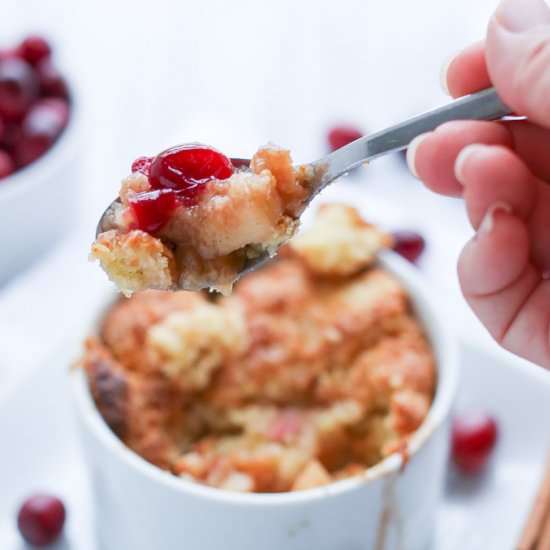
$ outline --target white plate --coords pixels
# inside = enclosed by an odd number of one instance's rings
[[[491,411],[499,420],[500,436],[494,462],[487,475],[476,478],[461,476],[450,470],[448,486],[443,500],[433,548],[446,550],[509,549],[514,548],[534,496],[544,463],[549,440],[548,419],[550,415],[550,375],[544,371],[512,358],[506,354],[491,355],[465,343],[462,348],[462,373],[457,407],[479,405]],[[15,518],[18,504],[27,494],[41,490],[59,494],[67,504],[68,518],[65,537],[54,549],[99,550],[95,544],[90,494],[72,411],[66,369],[76,350],[64,350],[47,361],[0,404],[0,432],[2,439],[0,458],[0,548],[4,550],[21,550],[25,548],[15,528]]]

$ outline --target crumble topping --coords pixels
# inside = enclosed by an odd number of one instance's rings
[[[105,421],[125,444],[150,462],[185,479],[226,490],[246,492],[270,492],[304,490],[359,474],[389,454],[405,449],[409,438],[425,419],[435,392],[436,370],[430,344],[412,311],[406,291],[397,279],[376,265],[376,253],[389,239],[361,219],[352,208],[333,205],[321,208],[317,221],[292,240],[272,263],[240,279],[231,297],[214,296],[199,292],[167,292],[148,290],[119,301],[108,311],[98,336],[88,339],[81,363],[86,372],[94,400]],[[328,250],[335,246],[333,239],[326,237],[327,217],[340,220],[342,229],[334,239],[343,251],[335,262]]]

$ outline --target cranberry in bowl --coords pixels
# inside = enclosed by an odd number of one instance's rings
[[[392,241],[360,218],[354,209],[340,205],[323,205],[315,222],[296,235],[271,264],[242,277],[231,296],[215,296],[197,292],[146,291],[98,308],[100,327],[93,327],[78,368],[73,373],[73,388],[95,495],[95,506],[102,544],[139,550],[154,547],[176,550],[183,542],[191,548],[287,549],[390,548],[425,549],[429,543],[443,480],[449,444],[449,412],[456,385],[456,356],[454,340],[430,288],[410,264],[387,249]]]
[[[58,68],[54,50],[49,41],[37,34],[27,37],[10,49],[0,49],[0,248],[2,255],[0,266],[0,284],[5,282],[34,261],[60,237],[71,222],[71,206],[78,188],[77,163],[80,123],[78,100],[74,86]]]

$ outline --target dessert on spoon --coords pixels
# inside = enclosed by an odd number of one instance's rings
[[[168,290],[198,290],[206,288],[229,294],[233,284],[241,275],[258,266],[273,255],[297,231],[300,216],[319,191],[350,170],[379,156],[406,148],[413,138],[420,134],[434,129],[443,122],[459,119],[496,119],[511,113],[501,101],[492,87],[413,118],[387,129],[361,138],[312,163],[294,166],[289,151],[273,145],[262,146],[250,160],[229,158],[210,146],[194,143],[175,146],[153,157],[142,157],[133,162],[131,174],[123,180],[119,196],[107,209],[100,220],[91,253],[124,294],[149,288]]]

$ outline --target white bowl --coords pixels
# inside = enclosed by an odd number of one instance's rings
[[[457,357],[456,344],[442,311],[432,297],[429,287],[413,267],[393,253],[384,253],[381,264],[399,278],[409,291],[417,314],[430,337],[438,367],[438,380],[435,398],[427,418],[410,442],[410,461],[403,466],[401,455],[392,455],[360,476],[306,491],[271,494],[244,494],[228,492],[180,479],[150,464],[129,449],[112,433],[95,408],[84,374],[78,371],[73,374],[73,385],[85,451],[89,462],[95,501],[96,527],[102,549],[163,550],[333,550],[385,549],[424,550],[430,544],[446,467],[449,441],[449,413],[457,383]]]
[[[69,121],[63,132],[50,150],[29,165],[0,181],[0,285],[32,263],[55,242],[73,222],[73,212],[79,184],[78,163],[78,155],[81,137],[81,124],[80,108],[74,86],[71,86],[71,108]]]

